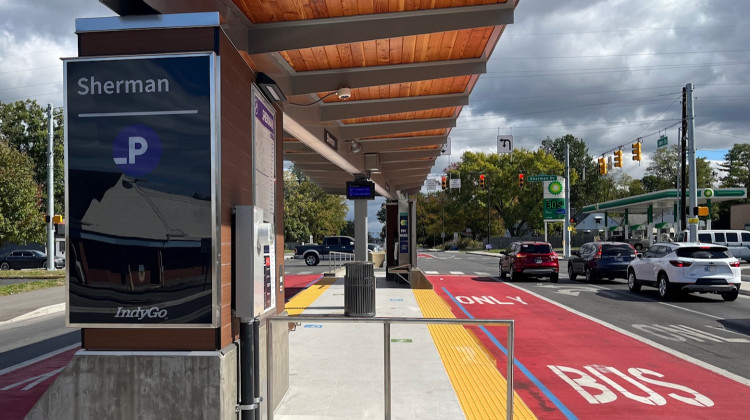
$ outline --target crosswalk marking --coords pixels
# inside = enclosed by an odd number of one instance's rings
[[[430,275],[437,275],[440,273],[437,271],[425,271],[425,274]]]
[[[310,271],[302,271],[297,274],[302,275],[306,275],[311,274],[314,272]]]
[[[483,272],[476,272],[475,275],[480,276],[486,277],[490,277],[493,276],[489,273]]]
[[[449,271],[450,274],[455,275],[464,275],[464,273],[460,271]]]

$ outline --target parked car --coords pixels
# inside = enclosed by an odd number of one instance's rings
[[[559,272],[559,266],[558,257],[549,243],[543,242],[522,241],[511,243],[509,247],[499,261],[499,276],[504,279],[506,277],[506,273],[510,273],[510,280],[513,281],[521,280],[524,276],[531,277],[549,277],[551,282],[558,282]]]
[[[0,258],[0,270],[36,268],[45,268],[47,261],[47,255],[43,252],[36,250],[15,250]],[[55,265],[58,269],[64,267],[64,259],[57,257],[55,260]]]
[[[378,252],[382,251],[381,247],[377,244],[373,243],[368,243],[368,251],[371,252]]]
[[[607,278],[611,280],[615,278],[627,279],[627,269],[630,261],[636,258],[636,251],[632,245],[622,242],[590,242],[582,245],[578,251],[574,251],[569,259],[567,269],[570,280],[575,280],[578,275],[584,275],[587,282],[592,282],[602,278]]]
[[[324,237],[321,245],[315,244],[299,245],[294,248],[294,259],[304,259],[307,266],[314,266],[318,264],[321,259],[328,259],[330,252],[335,252],[354,253],[354,238],[346,236],[331,236]]]
[[[750,262],[750,231],[744,230],[698,230],[697,241],[703,243],[711,243],[726,246],[731,254],[737,258]],[[682,242],[687,241],[688,233],[684,231],[678,234],[676,242]]]
[[[642,285],[657,287],[661,298],[667,301],[680,292],[719,293],[725,301],[733,301],[737,299],[741,283],[740,261],[730,254],[726,246],[693,242],[675,242],[671,243],[656,243],[645,252],[630,262],[628,269],[628,287],[633,292],[639,292]]]

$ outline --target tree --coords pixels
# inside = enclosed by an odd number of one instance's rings
[[[39,210],[42,197],[38,186],[34,181],[34,177],[31,160],[23,153],[16,150],[8,145],[6,141],[0,139],[0,245],[7,243],[27,244],[33,242],[43,242],[45,234],[45,225],[43,215]]]
[[[284,171],[284,230],[285,240],[289,242],[308,242],[311,234],[314,241],[320,241],[325,236],[338,235],[347,223],[345,219],[348,209],[345,198],[341,196],[328,194],[312,182],[297,167],[292,167],[290,171]]]
[[[643,179],[644,188],[649,192],[667,189],[674,189],[678,188],[678,179],[681,175],[680,165],[681,157],[679,148],[675,145],[672,146],[659,148],[651,157],[651,161],[646,170],[646,175]],[[716,176],[707,159],[705,158],[696,158],[696,175],[698,188],[711,187],[715,181]]]
[[[563,164],[541,149],[534,152],[523,149],[513,151],[513,156],[467,152],[462,156],[462,160],[449,168],[448,172],[452,178],[461,177],[461,189],[447,194],[449,198],[445,204],[446,219],[445,226],[446,231],[464,231],[467,226],[481,238],[486,237],[488,216],[487,202],[490,206],[489,215],[491,234],[500,235],[507,229],[512,236],[521,236],[543,227],[542,184],[526,182],[523,188],[519,186],[519,173],[523,173],[527,176],[541,174],[562,175]],[[487,186],[484,190],[478,187],[479,174],[484,174]],[[577,178],[572,174],[574,183]]]
[[[33,179],[42,189],[43,198],[41,203],[46,203],[47,187],[48,125],[46,110],[33,100],[26,100],[7,104],[0,102],[0,139],[6,142],[12,148],[27,155],[30,159],[30,163],[33,173]],[[53,135],[55,210],[55,214],[64,214],[64,180],[63,111],[60,107],[53,111],[54,129]]]
[[[735,144],[724,157],[724,161],[719,167],[728,174],[721,180],[721,187],[730,187],[748,188],[750,185],[750,144]]]

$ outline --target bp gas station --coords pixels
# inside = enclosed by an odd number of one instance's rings
[[[696,190],[698,208],[693,210],[694,216],[686,217],[686,225],[682,221],[680,215],[681,190],[675,189],[662,190],[640,195],[598,203],[583,207],[582,213],[604,213],[606,237],[610,236],[609,231],[620,230],[627,239],[636,231],[646,232],[643,237],[652,243],[660,240],[658,233],[664,230],[675,234],[693,225],[699,228],[711,229],[712,204],[720,202],[737,200],[747,198],[747,190],[743,188],[704,188]],[[612,226],[606,224],[610,214],[622,214],[621,224]],[[638,215],[638,223],[633,223],[634,215]],[[644,214],[646,218],[642,222]]]

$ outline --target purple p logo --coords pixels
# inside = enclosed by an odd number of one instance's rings
[[[153,171],[160,161],[161,157],[161,143],[159,138],[155,131],[144,125],[137,124],[124,128],[119,132],[114,141],[112,153],[114,163],[127,175],[135,177],[143,176]]]

